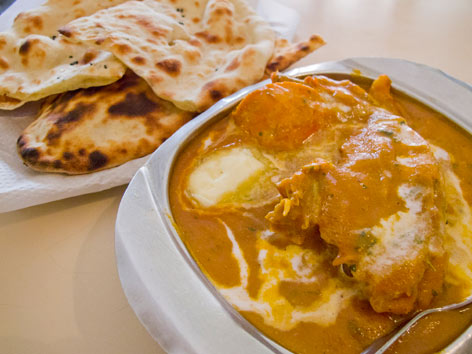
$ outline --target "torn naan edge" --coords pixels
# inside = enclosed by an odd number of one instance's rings
[[[28,126],[18,140],[17,145],[18,152],[26,165],[38,171],[51,172],[60,172],[68,174],[83,174],[113,167],[146,155],[154,151],[163,141],[169,137],[180,127],[192,118],[194,114],[180,110],[171,103],[158,98],[144,80],[129,72],[124,77],[111,85],[71,91],[48,99],[43,105],[36,120]]]
[[[273,72],[282,71],[290,67],[291,65],[300,60],[325,44],[324,40],[319,35],[312,35],[309,40],[292,43],[283,38],[277,38],[275,42],[275,49],[272,57],[267,64],[265,73],[268,78]]]
[[[0,95],[0,109],[8,110],[12,110],[20,107],[26,103],[27,102],[23,101],[9,97],[4,95]]]
[[[260,80],[263,76],[266,65],[273,53],[274,45],[274,34],[269,25],[263,20],[242,0],[209,0],[205,1],[175,0],[165,0],[159,1],[145,0],[141,2],[132,1],[98,12],[93,15],[75,20],[60,29],[59,32],[73,41],[90,45],[111,52],[138,75],[145,79],[158,96],[172,102],[179,108],[189,111],[203,111],[220,99],[244,87]]]
[[[29,101],[37,100],[50,95],[86,87],[106,85],[115,81],[122,77],[127,68],[112,54],[81,44],[73,43],[57,33],[57,28],[80,16],[90,14],[101,8],[114,5],[124,1],[106,1],[101,6],[91,1],[54,0],[48,2],[39,9],[21,13],[17,16],[11,30],[0,33],[0,109],[14,109]]]

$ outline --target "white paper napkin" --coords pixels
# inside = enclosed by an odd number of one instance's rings
[[[16,141],[22,132],[33,120],[38,107],[38,103],[32,103],[11,112],[0,110],[0,212],[5,212],[75,196],[105,190],[120,185],[128,183],[137,171],[147,160],[149,156],[134,160],[115,168],[85,175],[71,176],[48,173],[39,173],[23,165],[16,151]],[[299,16],[296,11],[273,0],[260,0],[256,8],[259,14],[269,22],[279,36],[291,40],[297,28]],[[8,28],[15,16],[20,12],[38,6],[39,0],[18,0],[0,16],[0,31]]]

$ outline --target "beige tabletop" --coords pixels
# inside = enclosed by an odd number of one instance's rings
[[[0,353],[24,354],[37,353],[138,353],[143,354],[164,352],[146,331],[132,311],[122,291],[116,268],[114,250],[114,227],[117,210],[126,185],[106,191],[58,201],[0,215]],[[376,56],[402,58],[436,67],[465,82],[472,83],[472,0],[278,0],[297,9],[302,15],[296,38],[302,39],[313,33],[321,34],[328,44],[300,62],[298,66],[356,56]]]

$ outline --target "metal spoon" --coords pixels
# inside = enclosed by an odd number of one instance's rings
[[[472,296],[470,296],[463,301],[459,303],[449,305],[437,308],[428,309],[423,311],[419,313],[406,323],[405,325],[397,327],[397,329],[385,336],[380,338],[375,341],[365,350],[360,354],[382,354],[389,348],[409,329],[419,320],[424,317],[432,313],[441,312],[458,309],[472,303]]]

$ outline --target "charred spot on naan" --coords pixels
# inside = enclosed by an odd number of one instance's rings
[[[87,51],[86,51],[82,58],[79,60],[79,64],[84,65],[84,64],[88,64],[94,60],[97,56],[98,54],[97,50],[91,49]]]
[[[72,38],[73,32],[66,26],[64,26],[59,29],[58,30],[59,33],[68,38]]]
[[[21,150],[21,152],[20,153],[25,162],[36,163],[40,155],[38,149],[34,148],[28,148]]]
[[[133,62],[134,63],[138,65],[142,65],[146,64],[146,59],[141,56],[137,55],[139,56],[136,56],[131,59]]]
[[[236,58],[232,60],[229,65],[225,68],[225,72],[228,72],[234,70],[240,66],[240,60],[239,62],[238,58]]]
[[[0,57],[0,69],[3,70],[7,70],[9,68],[9,64],[8,63],[4,58]]]
[[[154,111],[159,108],[158,104],[147,97],[145,93],[133,94],[135,93],[127,93],[124,100],[113,105],[107,111],[112,115],[118,115],[130,117],[142,116],[150,113]]]
[[[53,124],[51,128],[46,135],[46,139],[50,145],[56,144],[58,140],[62,135],[66,131],[73,129],[76,123],[80,122],[80,120],[87,119],[87,116],[91,114],[95,111],[95,106],[91,104],[78,103],[71,111],[59,116],[54,116],[54,120]]]
[[[212,34],[206,31],[196,32],[195,34],[197,37],[202,39],[208,43],[214,44],[222,42],[222,38],[219,36],[215,34]]]
[[[23,43],[19,48],[19,54],[23,56],[27,54],[30,50],[31,49],[31,45],[33,42],[33,40],[28,39],[23,42]]]
[[[161,61],[160,61],[155,64],[157,68],[161,69],[163,71],[169,75],[174,77],[180,74],[182,65],[182,63],[176,59],[165,59]]]
[[[216,101],[224,97],[225,95],[225,86],[218,81],[219,80],[213,80],[215,81],[211,81],[206,84],[205,85],[206,94],[208,95],[209,99]]]
[[[108,157],[104,154],[98,150],[96,150],[89,154],[89,163],[88,167],[89,171],[96,170],[103,167],[107,164],[108,160]]]

